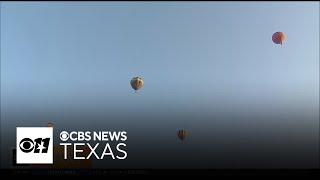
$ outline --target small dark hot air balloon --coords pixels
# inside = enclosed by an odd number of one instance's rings
[[[130,82],[131,85],[134,90],[136,91],[142,88],[144,84],[144,82],[142,78],[138,77],[134,77]]]
[[[178,138],[182,141],[186,138],[187,134],[187,131],[185,130],[179,130],[177,133]]]
[[[272,37],[272,41],[276,44],[281,44],[282,45],[286,39],[286,37],[283,32],[278,32],[274,33]]]
[[[55,125],[51,122],[48,122],[47,125],[47,127],[53,127]]]

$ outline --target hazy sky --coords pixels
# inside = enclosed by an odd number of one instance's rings
[[[196,121],[190,120],[185,127],[191,127],[199,122],[203,128],[210,128],[210,122],[204,116],[214,112],[252,111],[265,113],[279,111],[283,113],[302,112],[311,116],[295,123],[297,127],[309,125],[306,129],[318,127],[319,91],[319,2],[77,2],[1,2],[1,118],[3,127],[12,127],[41,123],[48,120],[63,124],[73,123],[64,120],[71,117],[67,113],[112,113],[120,111],[124,114],[143,112],[170,113],[177,115],[187,112],[203,112],[207,113],[196,117]],[[141,76],[145,82],[145,86],[138,94],[134,94],[130,86],[130,79],[135,76]],[[273,44],[271,37],[276,30],[286,33],[287,39],[283,46]],[[120,121],[116,118],[104,120],[95,119],[93,115],[90,123],[110,123]],[[172,119],[164,119],[162,123],[172,126]],[[145,119],[140,122],[137,117],[135,123],[146,124]],[[26,117],[25,112],[32,112],[34,116]],[[311,136],[315,138],[319,130],[315,130]],[[133,122],[129,119],[122,123]]]
[[[92,96],[93,100],[100,100],[104,98],[123,98],[130,92],[129,79],[134,76],[142,76],[145,80],[145,87],[140,98],[163,100],[163,98],[195,98],[211,96],[219,92],[228,94],[259,95],[288,95],[302,91],[304,95],[314,98],[318,88],[319,56],[319,3],[301,2],[237,2],[216,2],[194,3],[171,2],[93,3],[88,2],[72,3],[29,3],[1,3],[1,70],[2,96],[21,101],[22,97],[38,100],[49,95],[49,101],[65,101],[76,93]],[[272,32],[283,31],[289,38],[283,47],[273,44],[271,40]]]
[[[88,111],[107,108],[119,110],[131,109],[131,111],[166,108],[184,111],[188,107],[194,109],[210,108],[217,104],[223,109],[223,104],[236,105],[232,108],[241,108],[244,104],[253,106],[275,104],[298,105],[300,109],[305,106],[318,108],[319,85],[319,3],[315,2],[189,2],[81,2],[77,3],[57,2],[19,2],[15,3],[1,2],[1,110],[5,112],[11,109],[41,112],[45,109],[61,108],[65,106],[77,111],[83,110]],[[138,97],[134,95],[129,83],[133,76],[142,76],[146,82]],[[282,47],[271,42],[271,35],[279,30],[286,34],[288,40]]]

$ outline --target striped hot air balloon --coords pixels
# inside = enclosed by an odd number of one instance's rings
[[[272,41],[276,44],[281,44],[282,45],[286,39],[286,37],[283,32],[275,32],[272,37]]]
[[[177,133],[178,138],[182,141],[186,138],[187,134],[187,131],[185,130],[179,130]]]
[[[138,77],[134,77],[130,82],[131,85],[134,90],[136,91],[142,88],[144,84],[144,82],[142,78]]]

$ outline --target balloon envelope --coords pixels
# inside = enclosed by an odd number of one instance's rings
[[[55,125],[51,122],[49,122],[48,124],[47,122],[47,127],[53,127]]]
[[[179,130],[177,133],[178,138],[182,141],[186,138],[187,134],[187,131],[185,130]]]
[[[283,44],[286,39],[286,37],[283,32],[277,32],[275,33],[274,33],[272,37],[272,41],[276,44]]]
[[[132,88],[136,91],[142,88],[144,83],[142,78],[138,77],[134,77],[130,82]]]

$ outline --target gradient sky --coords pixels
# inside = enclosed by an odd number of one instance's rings
[[[21,97],[40,101],[44,97],[50,97],[49,102],[65,101],[75,93],[89,95],[91,100],[101,100],[101,96],[108,98],[125,98],[130,92],[129,79],[134,76],[142,76],[145,80],[145,88],[140,92],[144,95],[139,99],[173,100],[197,99],[201,96],[210,97],[219,92],[237,96],[240,94],[254,96],[292,95],[300,93],[308,98],[314,98],[318,91],[319,53],[319,3],[313,2],[224,2],[186,3],[146,2],[92,3],[88,2],[72,3],[29,3],[3,3],[1,8],[1,73],[2,97],[15,101],[23,101]],[[272,32],[283,31],[289,38],[283,47],[273,44],[271,40]]]
[[[74,124],[76,122],[66,122],[61,112],[83,112],[92,113],[120,111],[125,114],[151,111],[177,114],[187,112],[204,112],[208,113],[216,111],[231,112],[242,111],[295,113],[304,112],[312,117],[294,124],[298,127],[318,127],[319,107],[319,2],[77,2],[1,2],[1,127],[8,131],[18,125],[24,126],[37,124],[41,126],[48,120],[55,123]],[[194,124],[199,123],[206,128],[216,122],[211,122],[199,115],[197,121],[181,122],[173,122],[169,119],[164,119],[162,123],[178,129],[177,124],[191,128]],[[138,94],[134,94],[130,86],[130,79],[135,76],[141,76],[145,82],[145,86]],[[282,47],[272,43],[271,36],[276,30],[286,33],[287,40]],[[102,121],[92,118],[90,123],[126,123],[130,121],[118,122],[116,118]],[[21,120],[17,116],[23,117],[23,112],[33,112],[39,115]],[[133,124],[153,124],[137,120]],[[310,134],[314,139],[317,134],[318,129]],[[290,122],[280,122],[280,126]],[[82,125],[89,122],[77,122]]]

